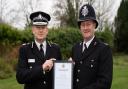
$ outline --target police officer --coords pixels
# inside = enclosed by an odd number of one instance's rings
[[[78,25],[80,29],[80,31],[83,37],[83,41],[80,42],[75,44],[72,49],[72,58],[75,64],[74,69],[74,74],[73,89],[110,89],[112,81],[112,69],[113,71],[112,65],[113,67],[112,58],[112,53],[110,48],[108,44],[101,42],[97,37],[96,39],[95,32],[96,27],[97,29],[98,24],[95,13],[94,9],[91,5],[87,4],[85,4],[80,8],[78,21]]]
[[[37,12],[35,12],[30,15],[30,18],[32,22],[32,32],[34,36],[34,41],[31,43],[22,45],[19,51],[19,57],[17,71],[16,75],[17,81],[21,84],[25,84],[24,89],[52,89],[52,74],[53,60],[61,60],[61,56],[60,49],[56,44],[50,43],[46,40],[47,34],[48,34],[48,30],[47,25],[51,18],[49,14],[39,11]]]

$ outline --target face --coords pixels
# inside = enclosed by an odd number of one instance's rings
[[[80,30],[84,39],[84,40],[88,41],[89,40],[94,36],[96,24],[93,20],[89,20],[81,22],[80,26]]]
[[[32,26],[32,32],[36,40],[37,41],[41,43],[42,42],[46,39],[48,33],[48,29],[47,26]]]

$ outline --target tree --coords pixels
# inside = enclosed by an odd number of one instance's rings
[[[0,0],[0,23],[5,23],[6,12],[5,11],[7,10],[8,6],[7,0]]]
[[[8,0],[0,0],[0,23],[3,23],[12,25],[13,24],[15,19],[17,15],[16,13],[15,15],[15,13],[16,9],[15,11],[16,7],[14,8],[9,7],[12,6],[12,2],[11,4]]]
[[[127,52],[128,54],[128,15],[127,17],[128,13],[128,0],[122,0],[121,4],[118,10],[117,17],[115,19],[115,34],[114,38],[115,36],[115,41],[114,41],[116,49],[118,52]]]
[[[79,8],[83,1],[84,2],[87,0],[62,0],[64,1],[60,0],[57,0],[57,2],[55,6],[56,12],[55,10],[54,14],[56,17],[56,19],[60,21],[60,25],[61,27],[68,26],[73,27],[77,27],[77,23],[78,13]],[[94,0],[88,0],[88,3],[92,4]]]
[[[75,10],[71,1],[72,0],[67,0],[67,10],[66,8],[67,16],[67,25],[72,27],[75,26],[76,28],[77,24],[76,21],[77,23],[77,16]]]
[[[61,1],[63,0],[58,0],[57,4],[55,6],[56,12],[55,10],[54,14],[56,17],[55,18],[60,21],[60,25],[61,27],[68,26],[72,26],[70,27],[75,26],[76,26],[76,16],[74,7],[72,2],[70,1],[72,0],[65,0]],[[71,22],[68,21],[71,20]]]
[[[97,19],[99,23],[99,28],[100,26],[99,30],[102,30],[107,20],[108,23],[108,19],[110,16],[110,12],[113,5],[114,0],[68,0],[64,1],[66,0],[61,1],[63,0],[58,0],[57,4],[55,5],[56,9],[55,13],[56,19],[60,21],[60,26],[66,26],[64,25],[68,26],[67,25],[75,27],[77,26],[75,22],[77,22],[77,20],[79,8],[83,3],[87,3],[93,5],[96,11]]]
[[[41,0],[20,0],[18,1],[19,7],[19,8],[16,12],[18,16],[19,19],[16,19],[19,20],[20,19],[24,21],[22,22],[25,22],[25,28],[29,27],[31,22],[30,21],[29,19],[30,13],[34,12],[37,8],[41,8]],[[20,16],[23,15],[22,17]],[[20,13],[20,14],[19,15],[19,13]]]
[[[114,5],[113,6],[114,0],[96,0],[96,3],[95,1],[94,5],[96,12],[96,14],[99,25],[98,30],[101,30],[99,31],[103,30],[106,23],[107,22],[108,24],[108,21],[109,23],[108,18],[111,18],[111,12],[112,8]]]

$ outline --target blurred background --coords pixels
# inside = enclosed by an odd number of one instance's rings
[[[109,44],[112,49],[113,53],[113,59],[114,63],[113,68],[114,68],[113,77],[112,89],[128,89],[128,35],[128,0],[0,0],[0,89],[23,89],[23,85],[18,84],[15,77],[15,72],[17,64],[19,47],[24,43],[28,43],[32,41],[33,40],[33,36],[31,32],[30,22],[29,17],[30,13],[34,12],[35,11],[42,11],[46,12],[50,14],[52,19],[49,24],[49,32],[48,37],[47,39],[51,41],[60,45],[62,54],[64,60],[67,60],[70,56],[71,49],[73,45],[81,40],[82,40],[81,34],[77,25],[77,19],[79,11],[79,7],[87,3],[91,4],[95,9],[96,11],[97,21],[98,19],[99,24],[98,28],[96,30],[96,36],[106,43]]]

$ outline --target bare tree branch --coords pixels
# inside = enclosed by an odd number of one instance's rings
[[[41,5],[39,4],[41,0],[20,0],[18,3],[20,8],[19,9],[20,13],[22,13],[24,17],[23,16],[24,22],[26,22],[25,26],[26,25],[27,28],[29,26],[31,22],[30,23],[29,17],[30,13],[31,13],[37,8]]]
[[[99,23],[99,30],[103,30],[104,26],[106,23],[107,21],[108,23],[108,18],[112,17],[110,16],[110,12],[113,6],[114,0],[97,0],[97,3],[95,3],[96,7],[95,6],[96,11],[97,19]],[[97,4],[97,5],[96,6],[96,4]]]
[[[4,22],[5,24],[6,20],[5,20],[7,13],[6,15],[6,11],[8,8],[8,4],[7,0],[0,0],[0,16],[1,22]]]

